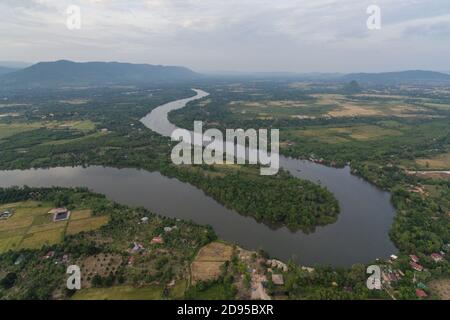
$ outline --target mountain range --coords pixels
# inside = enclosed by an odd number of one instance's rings
[[[88,62],[82,63],[65,60],[61,60],[53,62],[41,62],[17,71],[4,74],[0,76],[0,85],[7,88],[66,87],[89,86],[124,85],[133,84],[145,84],[159,82],[169,82],[195,79],[201,77],[201,75],[185,67],[142,64],[137,64],[113,62]]]
[[[202,79],[209,77],[227,77],[276,78],[295,79],[313,81],[336,81],[349,83],[355,81],[363,85],[421,84],[450,83],[450,74],[432,71],[412,70],[396,72],[372,73],[353,73],[349,74],[329,73],[308,73],[264,72],[247,74],[243,73],[218,73],[203,75],[195,72],[185,67],[111,62],[86,62],[82,63],[65,60],[50,62],[41,62],[21,69],[17,69],[0,65],[0,88],[7,89],[41,88],[96,86],[125,85],[153,84],[158,83],[169,83]]]
[[[379,85],[394,84],[406,84],[435,83],[450,82],[450,75],[444,73],[432,71],[414,70],[409,70],[407,71],[394,72],[374,73],[356,73],[344,75],[341,79],[344,81],[356,81],[362,84],[375,84]]]

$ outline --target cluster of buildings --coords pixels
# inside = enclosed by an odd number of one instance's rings
[[[389,289],[392,283],[399,281],[399,280],[406,275],[400,270],[397,270],[388,265],[382,266],[382,278],[385,289]],[[409,257],[409,264],[411,268],[415,271],[419,272],[426,271],[425,267],[420,263],[420,259],[417,255],[411,254]],[[426,291],[427,289],[426,285],[419,281],[416,285],[415,293],[418,298],[426,298],[428,295]],[[438,263],[444,260],[445,253],[441,251],[442,252],[436,253],[432,253],[429,258],[436,263]],[[391,255],[390,259],[389,263],[391,263],[399,258],[395,255]],[[417,282],[415,273],[413,283]]]
[[[265,263],[267,267],[267,272],[270,276],[271,282],[275,285],[275,289],[273,289],[272,295],[276,298],[285,296],[284,288],[283,287],[285,283],[284,278],[282,273],[276,273],[275,269],[283,272],[287,272],[288,268],[286,264],[278,260],[274,259],[269,259]],[[269,300],[273,298],[266,292],[266,290],[268,279],[266,275],[257,273],[255,268],[251,273],[251,300]]]
[[[415,255],[410,255],[410,265],[413,270],[421,272],[425,269],[420,263],[419,265],[420,258]],[[442,252],[438,253],[432,253],[430,256],[431,259],[436,263],[438,263],[444,260],[444,253]]]
[[[56,259],[55,264],[60,264],[58,263],[64,264],[68,263],[70,259],[70,258],[69,254],[63,254],[60,258]],[[49,251],[47,254],[42,257],[42,259],[48,260],[49,259],[55,258],[55,251]]]
[[[164,242],[162,235],[160,235],[153,237],[151,240],[151,244],[163,244]],[[177,228],[176,224],[175,226],[167,226],[163,228],[164,232],[167,233],[171,232]],[[147,217],[143,217],[140,219],[140,223],[144,224],[148,224],[149,220],[149,218]],[[135,251],[134,249],[133,251]]]
[[[130,250],[131,253],[138,253],[145,250],[145,245],[141,242],[134,241],[132,244],[132,248]],[[161,234],[157,236],[155,236],[150,240],[150,244],[155,245],[160,244],[164,244],[164,239]],[[140,220],[139,224],[148,224],[150,220],[149,221],[149,217],[143,216]],[[134,265],[135,259],[134,255],[130,255],[128,259],[128,265],[130,266]],[[164,232],[167,233],[172,231],[178,227],[176,226],[171,226],[173,227],[166,226],[168,227],[164,227]]]
[[[415,270],[420,272],[424,270],[424,267],[420,264],[419,263],[419,258],[415,255],[410,255],[410,264],[411,268]]]
[[[389,268],[382,270],[382,279],[384,284],[387,285],[391,285],[389,284],[399,281],[405,274],[400,270]]]

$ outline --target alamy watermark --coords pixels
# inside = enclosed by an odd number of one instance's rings
[[[279,129],[270,129],[270,153],[268,153],[269,144],[268,129],[262,129],[257,130],[253,129],[244,130],[242,129],[226,129],[226,141],[221,131],[217,129],[209,129],[203,132],[203,125],[202,121],[194,121],[194,133],[184,129],[175,129],[171,135],[172,141],[181,141],[173,149],[171,155],[172,162],[177,165],[186,164],[206,164],[210,165],[215,164],[257,164],[261,165],[260,171],[261,175],[274,175],[278,173],[279,169]]]
[[[80,6],[74,5],[70,5],[66,10],[66,14],[68,15],[66,21],[66,25],[69,30],[77,30],[81,29],[81,22],[82,24],[81,17],[81,10]]]
[[[81,29],[81,10],[80,6],[76,5],[69,5],[66,10],[67,17],[66,21],[66,25],[69,30],[77,30]],[[381,30],[381,7],[375,4],[372,4],[367,7],[366,12],[369,16],[366,22],[366,25],[369,30]]]
[[[369,16],[366,22],[367,28],[370,30],[380,30],[381,28],[381,8],[377,5],[373,4],[373,5],[368,6],[366,12]]]
[[[366,285],[369,290],[381,290],[381,269],[379,266],[375,265],[370,265],[369,267],[368,265],[366,272],[370,275],[366,281]]]
[[[75,265],[69,265],[65,273],[70,274],[66,282],[66,285],[67,289],[72,290],[80,290],[81,288],[81,271],[79,266]]]

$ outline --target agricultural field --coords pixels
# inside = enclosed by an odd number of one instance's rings
[[[318,105],[309,100],[305,101],[281,100],[264,100],[262,101],[233,101],[229,103],[228,108],[232,113],[241,118],[248,119],[253,119],[268,120],[288,118],[295,119],[314,119],[315,117],[325,113],[333,108],[332,106],[324,105]]]
[[[14,135],[20,133],[37,129],[41,127],[41,123],[16,123],[10,124],[0,123],[0,140]]]
[[[297,138],[305,138],[318,140],[322,142],[334,144],[335,143],[341,143],[348,142],[353,140],[360,141],[373,140],[385,137],[397,136],[402,135],[401,131],[380,126],[374,125],[356,125],[354,126],[330,127],[322,127],[302,129],[297,129],[282,131],[281,136],[281,141],[290,140],[294,140]]]
[[[120,255],[116,255],[105,253],[106,254],[100,253],[101,254],[86,257],[81,263],[82,285],[83,288],[90,288],[92,279],[96,275],[103,277],[107,277],[111,273],[115,273],[121,264],[122,262],[122,258]]]
[[[50,141],[42,143],[42,145],[62,145],[72,143],[81,142],[85,142],[91,140],[93,141],[98,138],[107,134],[108,133],[102,132],[94,132],[96,133],[88,134],[86,135],[78,138],[68,139],[64,139],[52,141]]]
[[[31,122],[22,122],[0,123],[0,140],[14,135],[20,133],[38,129],[40,128],[53,129],[67,129],[76,130],[80,131],[85,132],[91,131],[95,129],[95,125],[92,121],[86,120],[82,120],[78,121],[53,121]]]
[[[226,261],[230,261],[232,256],[233,250],[231,246],[218,242],[213,242],[202,248],[201,248],[191,266],[191,284],[194,285],[200,281],[205,281],[214,280],[218,278],[222,272],[222,267]]]
[[[54,222],[52,214],[48,213],[52,208],[52,204],[47,202],[25,201],[16,203],[0,206],[0,213],[8,209],[14,213],[11,217],[5,220],[0,220],[0,253],[11,250],[27,248],[32,249],[38,249],[45,245],[51,245],[59,243],[64,239],[65,235],[70,235],[86,231],[94,230],[108,223],[108,216],[91,217],[92,212],[86,209],[78,211],[74,211],[74,219],[70,216],[68,220]]]
[[[368,94],[360,95],[326,94],[312,94],[297,100],[264,100],[250,101],[242,100],[232,101],[227,105],[227,109],[235,116],[244,119],[274,120],[275,119],[294,119],[303,120],[323,118],[379,117],[420,118],[440,118],[440,116],[435,114],[435,109],[449,110],[445,104],[430,103],[428,99],[413,99],[407,96],[389,95],[372,95]]]
[[[429,170],[450,170],[450,152],[446,152],[448,153],[441,154],[428,158],[420,158],[415,160],[416,164],[420,166],[420,168],[426,169]]]
[[[450,300],[450,279],[446,278],[442,279],[440,279],[431,281],[428,285],[429,288],[442,300]]]
[[[138,288],[130,286],[116,286],[108,288],[91,288],[85,289],[78,291],[72,296],[72,300],[157,300],[162,299],[163,287],[154,285],[156,286],[152,286],[142,287]]]
[[[71,235],[76,234],[81,232],[85,232],[97,229],[104,225],[108,224],[109,217],[107,216],[98,216],[100,217],[84,218],[85,219],[70,220],[67,227],[66,233],[67,235]]]
[[[78,121],[53,121],[43,122],[42,125],[48,129],[69,129],[87,132],[87,131],[91,131],[95,129],[95,123],[89,120],[82,120]]]

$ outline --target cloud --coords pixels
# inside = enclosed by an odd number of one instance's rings
[[[78,60],[115,60],[185,65],[200,69],[294,70],[301,71],[352,71],[356,68],[381,68],[393,65],[392,59],[397,59],[398,67],[407,67],[411,64],[425,65],[424,47],[428,47],[429,53],[436,56],[432,51],[449,52],[450,8],[447,0],[256,0],[21,0],[2,0],[0,7],[3,17],[0,23],[0,44],[4,49],[0,54],[0,59],[6,60],[17,59],[33,61],[66,58]],[[374,2],[382,8],[382,29],[374,32],[366,29],[366,7]],[[82,13],[82,29],[71,31],[65,27],[66,9],[71,4],[79,5]],[[439,68],[450,69],[450,64],[444,56],[429,63],[429,68]],[[368,57],[373,57],[373,51],[382,52],[383,61],[367,64]],[[415,55],[411,47],[419,46],[421,55]],[[391,47],[399,48],[400,52],[389,54]],[[401,59],[401,54],[408,55],[408,59]]]

